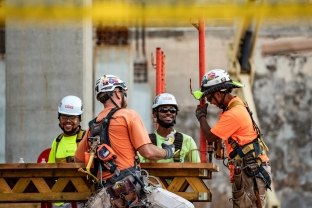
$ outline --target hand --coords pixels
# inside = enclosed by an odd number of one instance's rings
[[[173,158],[175,150],[175,145],[173,144],[171,144],[165,141],[165,142],[161,144],[162,148],[166,151],[166,155],[164,159],[168,159]]]
[[[196,116],[199,121],[201,117],[205,117],[206,119],[207,115],[207,111],[208,103],[205,103],[203,106],[199,105],[197,105],[196,112]]]

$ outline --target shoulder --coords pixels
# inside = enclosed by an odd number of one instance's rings
[[[182,134],[184,142],[185,141],[194,141],[195,143],[195,141],[191,136],[184,133],[178,132],[181,134]]]
[[[115,117],[113,116],[118,117],[124,117],[130,119],[134,119],[141,118],[139,114],[135,110],[126,108],[123,108],[119,110],[112,116]]]

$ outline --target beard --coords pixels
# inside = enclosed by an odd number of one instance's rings
[[[77,128],[73,129],[70,131],[65,130],[59,123],[59,126],[62,130],[64,133],[65,134],[69,136],[76,135],[74,134],[78,133],[81,128],[80,124]]]
[[[124,97],[123,96],[121,104],[121,108],[126,108],[127,107],[127,103]]]
[[[161,126],[165,128],[169,128],[174,126],[176,122],[175,123],[175,119],[171,122],[170,123],[166,122],[163,121],[158,118],[157,119],[157,123]]]

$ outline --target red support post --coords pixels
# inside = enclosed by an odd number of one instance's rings
[[[158,46],[156,49],[156,95],[159,95],[161,93],[162,89],[162,52],[160,48]]]
[[[162,52],[162,74],[161,72],[162,76],[162,91],[161,91],[162,93],[166,92],[166,75],[165,60],[165,56],[163,50]]]
[[[166,92],[166,80],[165,63],[165,57],[164,52],[160,49],[162,48],[157,47],[156,50],[156,95]]]
[[[198,27],[199,35],[199,85],[201,85],[201,80],[203,76],[205,73],[206,68],[205,63],[205,23],[203,19],[204,18],[200,18]],[[207,161],[207,142],[202,132],[202,130],[200,130],[200,158],[202,163],[208,162]],[[205,105],[204,100],[201,100],[200,105]]]

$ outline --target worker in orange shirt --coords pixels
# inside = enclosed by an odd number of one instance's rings
[[[232,184],[232,199],[234,208],[241,207],[265,207],[265,195],[267,188],[270,188],[271,182],[271,169],[268,157],[266,153],[268,149],[263,140],[259,129],[252,117],[252,115],[247,105],[238,97],[231,94],[233,88],[240,88],[244,86],[240,83],[232,80],[227,72],[222,69],[213,69],[204,75],[201,82],[201,89],[197,91],[193,92],[194,97],[200,100],[205,98],[205,105],[198,105],[196,111],[196,115],[203,133],[208,142],[217,142],[221,140],[225,145],[226,153],[228,160],[228,166],[230,170],[230,176]],[[212,128],[207,121],[207,108],[209,103],[223,110],[216,124]]]
[[[138,157],[136,154],[137,150],[143,156],[151,160],[155,160],[172,158],[174,154],[174,144],[163,144],[162,149],[152,144],[147,131],[138,113],[131,109],[127,108],[127,87],[124,81],[113,75],[103,75],[97,81],[95,87],[95,92],[97,100],[103,104],[103,109],[96,118],[89,122],[89,128],[78,147],[75,156],[75,162],[87,162],[84,156],[91,152],[95,143],[96,157],[93,162],[94,166],[94,174],[98,179],[96,186],[99,194],[90,199],[85,207],[136,207],[139,203],[144,194],[142,181],[139,180],[139,165],[136,160]]]

